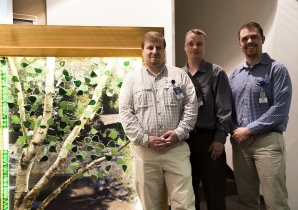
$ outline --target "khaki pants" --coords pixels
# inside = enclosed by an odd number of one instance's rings
[[[194,203],[195,200],[192,186],[191,169],[190,160],[189,162],[190,151],[186,142],[182,141],[175,145],[170,149],[166,151],[160,152],[141,146],[136,146],[132,145],[132,153],[134,165],[135,181],[136,190],[142,204],[143,210],[160,210],[161,208],[162,199],[164,184],[165,182],[169,196],[171,208],[173,210],[195,210]]]
[[[233,149],[233,163],[237,187],[239,195],[237,202],[240,210],[259,210],[260,206],[260,184],[261,187],[267,210],[289,210],[288,203],[288,195],[286,185],[286,174],[285,151],[285,146],[283,134],[276,132],[269,132],[257,136],[254,143],[250,146],[246,146],[239,144],[233,139],[231,137],[231,141]]]

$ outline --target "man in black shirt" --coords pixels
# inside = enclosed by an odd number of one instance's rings
[[[226,156],[224,146],[227,135],[231,132],[232,126],[232,120],[231,116],[232,110],[232,101],[230,88],[228,78],[222,67],[205,61],[203,57],[206,50],[206,35],[201,29],[191,29],[186,35],[184,49],[188,59],[186,64],[183,68],[188,74],[192,81],[195,87],[199,104],[198,115],[195,129],[190,133],[190,137],[187,141],[190,147],[191,153],[190,159],[192,167],[193,186],[195,194],[196,201],[195,205],[197,210],[200,209],[199,190],[200,180],[202,183],[206,202],[208,210],[226,210],[225,200],[226,178],[227,174],[226,169]]]

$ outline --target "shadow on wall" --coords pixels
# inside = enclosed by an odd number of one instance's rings
[[[277,6],[278,0],[267,0],[261,1],[257,0],[245,1],[232,0],[222,1],[213,0],[207,1],[202,1],[190,0],[186,6],[182,1],[175,1],[175,27],[176,59],[176,64],[178,67],[185,66],[186,58],[184,47],[185,34],[192,28],[199,28],[206,32],[207,36],[207,48],[205,56],[205,59],[216,64],[220,65],[229,73],[244,60],[244,56],[240,51],[238,43],[238,38],[237,34],[240,27],[245,23],[253,21],[260,23],[264,30],[265,37],[270,36],[271,28],[274,27],[274,23],[277,11]]]

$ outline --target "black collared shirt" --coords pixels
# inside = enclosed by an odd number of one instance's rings
[[[225,143],[226,137],[232,130],[232,102],[231,91],[227,75],[221,66],[207,62],[203,59],[197,72],[192,77],[188,70],[188,62],[182,69],[186,71],[191,79],[196,89],[197,97],[199,101],[201,95],[202,96],[203,105],[199,106],[196,127],[198,128],[210,130],[217,130],[214,139],[219,141]]]

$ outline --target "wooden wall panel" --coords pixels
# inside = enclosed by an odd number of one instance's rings
[[[0,24],[0,55],[11,56],[42,56],[65,57],[137,57],[141,57],[141,41],[144,34],[149,31],[157,31],[163,34],[165,29],[158,27],[117,27],[87,26],[60,26],[38,25],[24,25]]]

